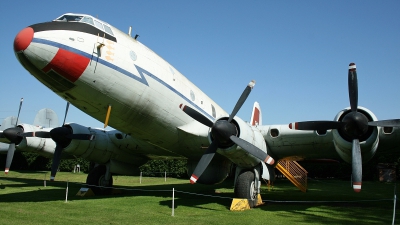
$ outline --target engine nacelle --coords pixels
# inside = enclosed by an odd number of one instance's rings
[[[54,151],[56,146],[54,141],[48,138],[30,137],[26,137],[22,139],[22,141],[15,147],[18,149],[23,149],[24,151],[33,152],[43,156],[49,158],[53,157]],[[40,126],[35,126],[28,124],[21,124],[17,126],[21,128],[26,132],[48,132],[53,128],[44,128]]]
[[[367,162],[375,155],[379,142],[379,131],[377,127],[369,126],[368,131],[359,139],[360,143],[362,159],[363,162]],[[352,164],[352,140],[347,137],[345,133],[340,130],[332,130],[333,138],[334,145],[337,152],[342,159],[348,163]],[[357,111],[361,113],[367,117],[368,121],[377,121],[377,117],[369,110],[363,107],[358,107]],[[338,121],[342,121],[343,117],[347,114],[351,112],[350,108],[346,108],[337,114],[334,120]]]
[[[236,126],[238,135],[237,136],[242,139],[252,144],[260,149],[265,152],[267,152],[267,147],[264,138],[258,128],[251,126],[238,117],[234,117],[232,123]],[[219,151],[217,152],[226,157],[241,168],[252,168],[259,164],[260,160],[255,157],[251,155],[246,151],[232,142],[231,146],[217,150]],[[229,118],[225,117],[219,120],[226,120]],[[212,139],[211,134],[209,136],[210,142]]]
[[[87,159],[87,160],[95,162],[99,164],[105,164],[110,162],[110,171],[113,173],[128,175],[132,175],[136,171],[138,167],[146,163],[149,159],[146,157],[135,154],[128,150],[120,149],[120,145],[129,146],[134,146],[132,143],[133,138],[126,139],[122,138],[123,135],[118,131],[115,130],[111,131],[106,131],[102,129],[87,127],[73,123],[64,125],[71,130],[73,134],[88,134],[94,137],[89,140],[78,140],[74,139],[62,150],[71,155]],[[121,136],[121,139],[115,138]]]
[[[78,140],[74,139],[69,143],[67,147],[64,148],[64,152],[73,155],[87,159],[90,161],[93,161],[100,164],[104,164],[110,160],[112,152],[115,147],[109,138],[105,130],[96,128],[92,128],[73,123],[63,125],[67,127],[71,130],[73,134],[86,134],[93,135],[92,140]]]

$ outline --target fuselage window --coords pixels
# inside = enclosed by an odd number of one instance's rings
[[[216,112],[215,108],[211,103],[212,111],[212,115],[215,119],[216,117]]]
[[[190,96],[192,101],[195,101],[195,95],[193,91],[191,89],[190,94]]]
[[[94,20],[95,26],[99,29],[103,31],[104,30],[103,25],[103,24],[96,20]]]
[[[90,17],[85,16],[81,21],[81,22],[88,23],[89,24],[94,25],[93,19]]]
[[[106,32],[112,35],[113,35],[113,33],[110,27],[104,24],[104,28]]]

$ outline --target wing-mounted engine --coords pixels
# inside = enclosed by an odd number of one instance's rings
[[[379,131],[378,127],[372,126],[368,126],[366,132],[360,135],[359,139],[361,151],[362,158],[362,162],[366,162],[370,160],[375,155],[379,142]],[[344,126],[342,129],[336,129],[332,130],[333,138],[334,145],[337,152],[342,159],[346,162],[350,164],[352,163],[352,148],[353,144],[352,142],[352,138]],[[369,110],[363,107],[358,107],[357,111],[365,117],[369,121],[377,121],[377,117]],[[351,112],[351,108],[346,108],[337,114],[334,120],[337,121],[343,121],[346,116]]]
[[[341,157],[346,161],[352,164],[352,168],[353,188],[355,192],[361,192],[362,176],[362,162],[370,160],[375,153],[379,142],[378,138],[379,136],[378,127],[389,127],[400,126],[400,119],[378,121],[374,114],[365,108],[358,107],[358,81],[356,69],[356,65],[350,62],[348,72],[348,89],[350,105],[350,108],[341,111],[336,117],[334,121],[310,121],[298,122],[289,124],[289,128],[299,130],[333,130],[335,147]]]
[[[242,168],[252,168],[259,164],[260,160],[239,146],[230,139],[228,139],[228,142],[221,145],[218,151],[221,155],[223,155],[229,159],[234,163]],[[231,123],[234,125],[236,132],[235,136],[245,141],[261,150],[267,154],[267,149],[265,141],[261,133],[257,127],[251,126],[238,117],[234,117]],[[209,137],[210,143],[214,141],[213,135],[210,131]],[[228,120],[228,117],[223,117],[218,120]]]
[[[63,127],[69,130],[71,138],[66,141],[63,151],[71,155],[73,155],[93,161],[100,164],[103,164],[109,161],[113,150],[115,147],[111,141],[105,130],[94,128],[92,128],[73,123],[65,124]]]
[[[20,129],[22,136],[20,137],[20,141],[16,146],[17,149],[22,149],[25,151],[37,153],[45,157],[50,157],[54,154],[55,144],[51,139],[47,138],[42,138],[42,134],[48,134],[52,128],[44,128],[41,126],[36,126],[28,124],[19,124],[15,129]]]
[[[217,151],[222,154],[221,152],[226,152],[227,156],[231,156],[240,163],[247,161],[248,165],[258,164],[260,160],[272,165],[274,163],[274,159],[267,154],[265,150],[265,143],[260,132],[252,132],[252,128],[239,118],[235,118],[235,116],[247,98],[255,84],[255,81],[251,81],[247,86],[240,97],[228,118],[224,117],[214,121],[209,120],[207,117],[190,107],[182,104],[178,106],[182,109],[183,113],[184,112],[195,120],[210,128],[210,141],[211,143],[201,158],[194,171],[190,179],[191,184],[196,183],[199,178],[208,166]],[[264,145],[259,145],[259,136],[263,141]],[[247,152],[236,151],[237,145],[241,149]],[[264,146],[264,149],[260,149],[259,146]],[[258,134],[256,139],[254,133],[258,133]],[[239,159],[235,157],[243,157],[243,159]],[[252,155],[250,158],[248,154]]]

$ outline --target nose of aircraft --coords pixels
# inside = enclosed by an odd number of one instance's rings
[[[33,39],[34,31],[31,27],[26,27],[17,34],[14,40],[14,50],[15,52],[19,52],[24,50],[28,47],[32,40]]]

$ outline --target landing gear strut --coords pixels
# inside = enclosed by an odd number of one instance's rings
[[[239,175],[237,176],[234,191],[237,198],[248,199],[250,207],[252,208],[256,206],[257,202],[257,196],[259,192],[258,184],[259,185],[258,179],[255,179],[255,173],[252,171],[241,171]]]
[[[113,181],[111,173],[109,171],[109,166],[102,165],[98,165],[98,166],[93,168],[89,173],[87,177],[86,183],[89,185],[93,185],[94,186],[89,186],[96,195],[106,195],[111,194],[112,191]]]

